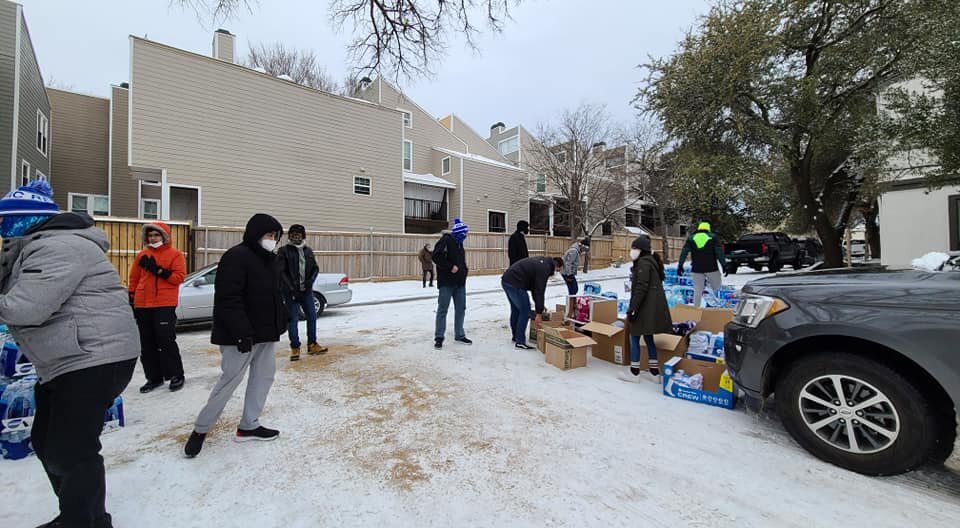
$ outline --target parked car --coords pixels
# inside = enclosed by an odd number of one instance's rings
[[[801,265],[805,268],[823,260],[823,247],[819,240],[815,238],[801,238],[794,241],[799,245],[801,253]]]
[[[847,469],[869,475],[890,475],[909,471],[930,460],[942,462],[948,458],[954,446],[960,401],[960,277],[960,257],[955,256],[937,272],[878,267],[784,274],[751,282],[745,287],[733,322],[727,326],[725,340],[726,357],[732,378],[755,404],[774,394],[777,411],[790,435],[813,455]]]
[[[213,318],[214,285],[217,267],[215,263],[189,275],[185,279],[180,289],[179,305],[176,312],[179,322],[199,322],[209,320]],[[349,278],[343,274],[330,274],[320,273],[314,283],[313,288],[314,301],[318,316],[322,315],[328,306],[339,306],[349,303],[352,299],[352,292],[349,286]],[[305,317],[301,309],[301,318]]]
[[[784,233],[757,233],[745,235],[735,243],[724,245],[724,251],[727,262],[726,273],[735,274],[741,266],[748,266],[759,272],[765,266],[773,273],[779,272],[784,265],[791,265],[795,270],[802,269],[802,254],[800,245]]]

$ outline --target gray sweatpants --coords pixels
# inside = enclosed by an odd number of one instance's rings
[[[206,433],[213,427],[249,368],[249,375],[244,400],[243,414],[239,425],[239,429],[250,430],[259,427],[259,417],[263,410],[270,389],[274,380],[276,365],[274,348],[275,342],[255,344],[249,353],[241,353],[236,346],[220,346],[222,356],[221,365],[222,375],[212,391],[207,403],[200,413],[195,424],[195,432]]]
[[[702,273],[691,273],[694,284],[695,293],[694,296],[694,306],[700,308],[702,297],[705,286],[705,282],[709,283],[713,291],[716,292],[722,287],[722,275],[719,271],[704,274]]]

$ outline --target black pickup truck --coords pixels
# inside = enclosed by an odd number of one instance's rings
[[[724,252],[727,263],[726,273],[735,274],[740,266],[748,266],[759,272],[765,266],[773,273],[779,272],[784,265],[789,265],[798,270],[803,267],[803,250],[799,244],[784,233],[771,232],[750,234],[742,236],[736,243],[724,245]]]

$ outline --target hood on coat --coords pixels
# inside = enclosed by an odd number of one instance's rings
[[[171,234],[172,232],[170,228],[165,222],[155,221],[143,225],[141,230],[142,240],[142,245],[147,246],[148,244],[147,235],[149,231],[154,231],[159,232],[162,236],[163,244],[171,244]]]
[[[95,243],[106,253],[110,246],[108,238],[102,230],[94,228],[95,222],[90,216],[84,213],[75,213],[69,212],[59,214],[40,224],[31,229],[25,234],[24,238],[34,238],[30,235],[51,236],[74,235],[90,240]]]
[[[269,215],[261,213],[257,213],[250,218],[245,228],[242,243],[261,256],[266,256],[270,254],[260,245],[260,241],[267,233],[275,233],[278,242],[283,233],[283,229],[280,223],[273,217]]]

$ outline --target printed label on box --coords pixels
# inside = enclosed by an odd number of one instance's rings
[[[622,364],[624,360],[623,346],[616,345],[614,348],[614,358],[616,363]]]

